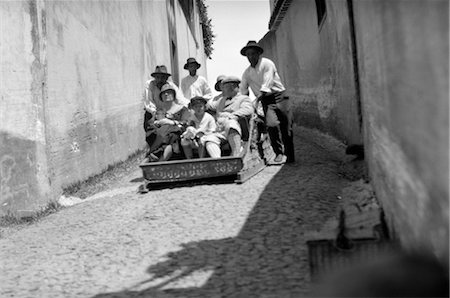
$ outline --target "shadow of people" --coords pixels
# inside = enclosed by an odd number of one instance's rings
[[[338,202],[336,196],[347,181],[339,175],[339,167],[345,155],[343,146],[339,147],[336,143],[323,145],[328,140],[314,139],[315,133],[302,129],[295,134],[296,148],[296,163],[283,165],[266,186],[237,236],[232,238],[199,241],[182,244],[180,250],[167,254],[167,260],[150,266],[146,271],[151,277],[137,285],[134,290],[126,290],[121,292],[100,294],[94,297],[297,297],[306,295],[309,291],[309,275],[308,252],[305,236],[310,230],[319,230],[324,223],[335,214]],[[207,280],[201,283],[192,282],[192,276],[209,273]]]
[[[256,297],[296,297],[309,296],[311,291],[308,257],[307,233],[320,230],[329,219],[335,216],[338,204],[337,195],[348,182],[340,173],[340,166],[345,157],[345,147],[327,138],[309,130],[301,129],[295,133],[297,163],[284,165],[273,177],[264,189],[240,231],[235,237],[190,242],[182,244],[180,250],[168,253],[165,260],[148,267],[147,272],[151,276],[131,289],[118,292],[100,294],[94,297]],[[197,276],[203,276],[202,282]]]

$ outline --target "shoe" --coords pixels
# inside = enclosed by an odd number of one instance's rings
[[[278,164],[286,163],[284,162],[286,161],[284,155],[280,154],[279,154],[274,158],[273,163]]]
[[[175,154],[179,154],[180,153],[180,149],[178,143],[173,143],[172,148],[172,149]]]
[[[295,163],[295,158],[293,157],[287,157],[286,159],[286,163],[290,163],[289,164]]]

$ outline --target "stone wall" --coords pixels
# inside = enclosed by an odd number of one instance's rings
[[[354,1],[355,23],[359,68],[364,115],[366,152],[372,182],[384,208],[388,213],[391,224],[398,236],[408,248],[422,248],[435,253],[448,262],[449,226],[449,81],[448,71],[449,59],[448,2],[444,0],[426,1],[415,0],[387,1]]]
[[[0,110],[1,190],[0,213],[33,211],[59,196],[63,188],[101,172],[110,165],[123,160],[145,146],[144,133],[142,128],[143,112],[141,100],[145,81],[149,79],[156,65],[164,64],[171,68],[171,63],[166,1],[53,1],[32,0],[28,1],[0,1],[1,32],[8,34],[1,34],[1,103]],[[200,61],[204,61],[202,36],[199,29],[191,31],[177,1],[175,1],[177,32],[177,55],[184,60],[178,67],[182,69],[185,59],[193,55]]]
[[[302,0],[300,1],[292,1],[286,14],[276,31],[268,33],[260,42],[265,49],[265,56],[273,59],[292,99],[295,121],[299,125],[316,128],[334,135],[346,143],[362,143],[362,135],[360,127],[358,107],[358,99],[355,84],[355,76],[352,55],[352,47],[349,16],[346,1],[342,0],[327,1],[327,13],[324,20],[319,27],[317,18],[315,0]]]

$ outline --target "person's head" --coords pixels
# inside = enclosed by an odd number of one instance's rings
[[[164,84],[161,89],[160,96],[161,101],[166,102],[172,102],[175,100],[176,96],[176,92],[174,88],[174,87],[169,84]]]
[[[155,71],[150,75],[153,77],[154,77],[157,87],[161,89],[162,87],[167,81],[171,74],[167,72],[167,69],[165,65],[159,65],[161,66],[156,66]]]
[[[215,90],[218,91],[222,91],[222,86],[221,88],[222,80],[227,76],[223,75],[219,75],[217,78],[215,85]]]
[[[255,41],[249,41],[246,46],[242,48],[240,52],[242,56],[246,56],[252,67],[256,66],[259,60],[261,55],[264,51],[262,47]]]
[[[233,97],[239,92],[239,88],[240,80],[238,77],[234,76],[226,76],[222,81],[221,86],[224,97]]]
[[[202,65],[198,63],[195,58],[188,58],[186,64],[184,65],[184,69],[188,70],[190,74],[191,75],[195,75],[197,71],[201,66]]]
[[[196,115],[199,116],[203,115],[205,113],[205,109],[207,101],[206,99],[200,96],[195,96],[197,97],[193,97],[190,101],[190,103],[189,105]]]

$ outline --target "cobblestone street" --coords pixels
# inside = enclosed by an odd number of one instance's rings
[[[335,215],[341,189],[350,182],[341,176],[341,163],[345,160],[344,145],[329,137],[307,129],[297,128],[295,138],[297,163],[290,165],[268,167],[244,184],[221,184],[186,186],[176,188],[153,190],[146,194],[136,194],[142,172],[137,166],[132,176],[127,176],[122,188],[63,210],[49,216],[34,224],[2,236],[0,240],[1,262],[0,297],[294,297],[307,296],[310,289],[306,233],[320,229],[327,219]]]

